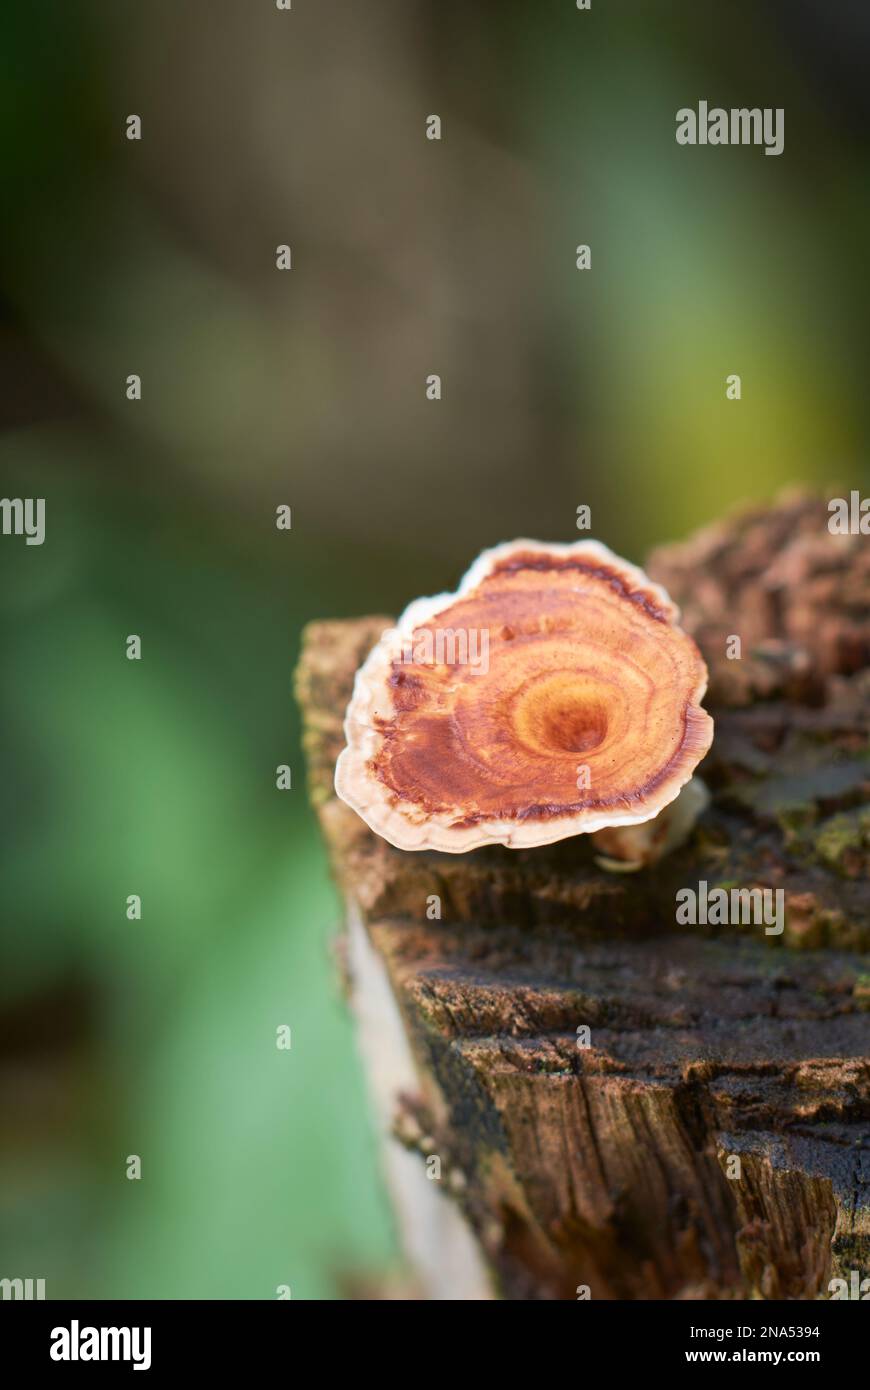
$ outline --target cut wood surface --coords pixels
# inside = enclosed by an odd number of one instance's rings
[[[423,1297],[575,1298],[587,1288],[592,1298],[828,1297],[831,1278],[870,1275],[870,977],[865,953],[870,937],[870,728],[870,540],[830,535],[824,502],[791,496],[773,507],[736,517],[651,557],[649,572],[669,589],[710,665],[715,742],[700,770],[712,797],[687,844],[654,866],[631,875],[605,872],[586,836],[522,852],[493,847],[462,855],[399,852],[373,834],[333,793],[333,773],[355,671],[391,619],[383,617],[309,625],[297,674],[312,797],[349,912],[356,1005],[381,1124],[391,1131],[386,1157],[399,1220]],[[786,922],[781,935],[767,935],[763,926],[678,926],[676,892],[703,883],[715,887],[783,889]],[[741,636],[741,660],[726,658],[726,638]]]

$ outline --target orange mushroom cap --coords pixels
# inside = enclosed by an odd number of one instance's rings
[[[337,793],[381,836],[400,848],[462,852],[493,842],[517,849],[651,819],[676,797],[711,744],[714,723],[699,705],[707,686],[707,668],[693,640],[678,626],[679,611],[662,588],[596,541],[556,544],[519,540],[482,552],[455,592],[411,602],[394,629],[385,633],[358,672],[345,723],[346,746],[337,762],[335,782]]]

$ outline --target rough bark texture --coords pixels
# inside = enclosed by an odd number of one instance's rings
[[[630,876],[600,870],[586,836],[523,852],[492,848],[458,856],[400,852],[379,839],[333,795],[332,776],[353,675],[389,618],[312,624],[307,630],[296,684],[305,719],[310,785],[341,889],[361,914],[371,946],[386,970],[417,1068],[418,1090],[396,1099],[396,1134],[441,1161],[442,1184],[464,1213],[499,1295],[514,1298],[574,1298],[582,1285],[596,1298],[826,1297],[832,1277],[870,1276],[870,1084],[867,949],[870,940],[868,711],[870,707],[870,539],[830,536],[823,502],[792,496],[652,555],[649,568],[679,602],[711,668],[709,707],[717,723],[713,747],[701,770],[713,799],[687,844],[655,867]],[[783,888],[787,921],[782,936],[766,936],[763,927],[677,927],[675,892],[703,881],[714,886]],[[742,659],[726,659],[726,637],[741,636]]]

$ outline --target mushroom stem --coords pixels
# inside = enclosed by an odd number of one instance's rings
[[[710,794],[703,780],[696,774],[681,790],[677,798],[651,819],[639,825],[609,827],[592,834],[591,839],[596,848],[602,849],[604,853],[596,855],[596,862],[600,868],[612,873],[632,873],[655,863],[686,842],[698,818],[710,803]]]

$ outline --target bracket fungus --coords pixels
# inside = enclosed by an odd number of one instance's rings
[[[638,569],[593,540],[557,545],[522,539],[482,552],[454,593],[416,600],[382,637],[359,670],[345,721],[346,746],[337,761],[336,792],[378,834],[398,848],[464,852],[490,843],[525,849],[567,837],[648,822],[675,799],[712,743],[712,719],[699,705],[707,684],[707,668],[693,640],[678,626],[679,611],[666,592]]]

